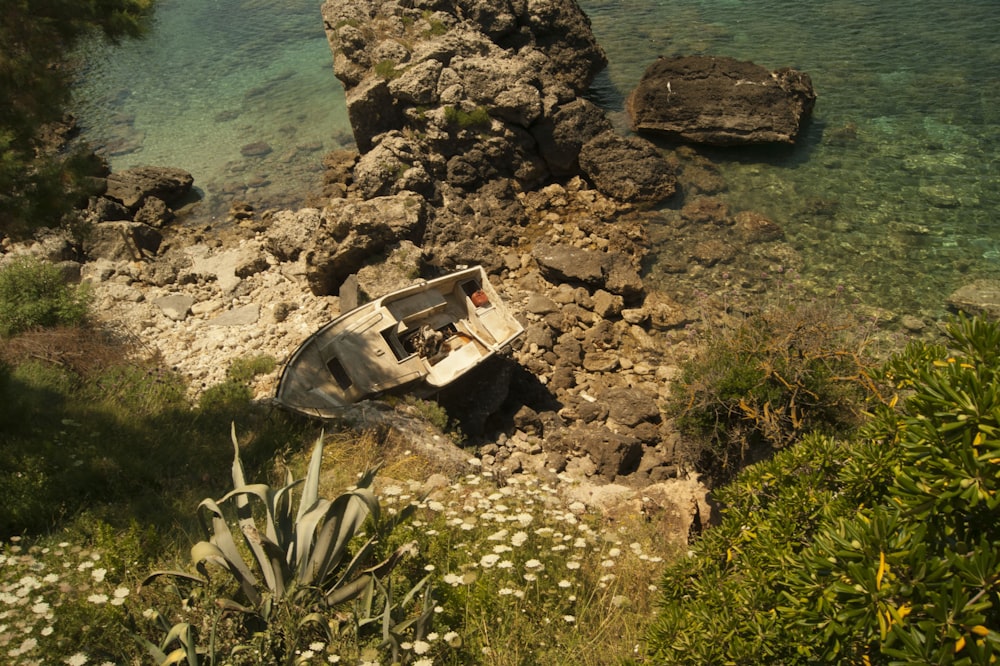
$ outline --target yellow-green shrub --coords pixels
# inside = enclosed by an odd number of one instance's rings
[[[725,507],[722,524],[709,530],[694,548],[694,556],[670,568],[664,575],[662,608],[649,635],[652,652],[661,662],[678,664],[741,663],[988,664],[1000,656],[1000,493],[1000,324],[962,317],[947,326],[952,348],[914,342],[873,376],[899,395],[873,415],[855,441],[841,443],[815,435],[779,453],[771,460],[746,469],[718,494]]]

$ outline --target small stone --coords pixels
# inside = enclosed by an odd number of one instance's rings
[[[616,370],[620,365],[620,361],[615,353],[602,351],[591,351],[586,354],[583,360],[583,367],[590,372],[610,372]]]
[[[624,321],[633,325],[640,325],[647,321],[649,316],[647,311],[641,308],[630,308],[621,310],[621,315]]]
[[[900,320],[900,325],[907,330],[914,333],[919,333],[925,328],[925,324],[921,318],[913,315],[903,315]]]
[[[154,302],[169,319],[176,321],[183,321],[188,315],[194,302],[192,297],[182,294],[172,294],[156,299]]]
[[[209,321],[208,324],[215,326],[241,326],[255,323],[259,318],[259,305],[253,304],[234,308]]]
[[[239,152],[245,157],[262,157],[272,152],[272,148],[268,143],[261,141],[244,145]]]
[[[223,305],[223,301],[216,299],[211,299],[211,300],[194,303],[191,307],[191,313],[197,316],[204,315],[219,310]]]

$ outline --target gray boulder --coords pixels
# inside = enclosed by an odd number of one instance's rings
[[[376,78],[368,78],[359,83],[358,86],[346,92],[347,111],[357,145],[362,154],[373,149],[375,137],[391,130],[399,130],[405,125],[402,107],[390,89],[386,81]],[[418,92],[408,93],[408,97],[418,95]]]
[[[644,446],[641,441],[631,435],[616,433],[605,427],[589,426],[571,426],[551,435],[552,443],[559,449],[586,455],[596,466],[596,474],[610,481],[629,475],[637,470],[642,459]]]
[[[497,271],[503,266],[503,257],[497,248],[515,246],[520,238],[519,230],[527,224],[527,216],[513,183],[505,179],[496,179],[485,184],[470,196],[462,197],[449,188],[445,187],[445,205],[429,220],[423,240],[424,246],[429,251],[429,263],[445,268],[461,264],[481,264],[490,271]]]
[[[1000,319],[1000,280],[980,279],[964,285],[953,292],[948,299],[948,304],[953,310],[971,315],[983,315],[993,319]]]
[[[312,245],[323,223],[322,213],[317,209],[305,208],[295,211],[284,210],[275,213],[265,233],[264,244],[265,248],[281,261],[297,261],[301,253]]]
[[[542,274],[547,280],[556,284],[569,283],[583,284],[593,290],[603,289],[612,294],[618,294],[626,301],[634,300],[643,294],[643,286],[641,278],[629,258],[618,253],[589,250],[566,245],[557,245],[538,243],[532,251],[532,256],[538,264]]]
[[[89,231],[83,243],[84,253],[91,259],[104,259],[112,261],[136,261],[156,255],[163,240],[162,234],[151,226],[139,223],[126,221],[113,221],[94,225]]]
[[[567,282],[578,283],[594,287],[602,287],[607,258],[603,253],[565,245],[555,245],[540,243],[533,248],[532,256],[538,264],[542,275],[551,282],[558,284]]]
[[[154,227],[162,227],[174,219],[174,213],[163,200],[156,196],[151,195],[146,197],[133,218],[134,221]]]
[[[531,45],[545,55],[549,68],[544,74],[568,86],[577,94],[585,92],[594,78],[607,64],[606,56],[593,34],[590,20],[575,0],[533,0],[517,3],[519,23],[527,26]]]
[[[391,130],[381,137],[379,143],[361,156],[354,170],[354,182],[363,197],[367,199],[396,194],[403,191],[415,191],[428,199],[435,198],[435,181],[444,177],[445,165],[428,154],[424,146],[420,141],[397,130]]]
[[[154,304],[170,319],[176,321],[183,321],[190,314],[191,308],[195,301],[193,297],[187,294],[177,293],[162,296],[154,300]]]
[[[578,159],[582,146],[596,136],[612,129],[612,124],[601,109],[587,100],[580,98],[567,104],[557,107],[554,112],[532,128],[532,133],[538,143],[540,153],[553,175],[561,176],[579,173],[580,167]]]
[[[333,200],[321,213],[318,226],[307,247],[302,250],[306,261],[306,276],[311,290],[316,296],[337,294],[342,283],[350,275],[358,272],[365,263],[388,247],[404,240],[412,240],[420,237],[426,224],[427,208],[423,199],[412,193],[404,193],[390,197],[381,197],[367,201],[357,201],[342,199]]]
[[[635,428],[643,423],[659,423],[661,418],[656,395],[631,387],[613,387],[601,393],[599,397],[601,402],[608,406],[609,418],[613,419],[618,425],[630,428]]]

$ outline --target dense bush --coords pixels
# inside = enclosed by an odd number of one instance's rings
[[[59,268],[55,265],[27,256],[12,259],[0,271],[0,337],[7,337],[35,328],[80,324],[86,316],[89,308],[89,293],[85,287],[67,284]]]
[[[670,568],[664,575],[662,608],[650,633],[651,651],[666,663],[752,663],[991,664],[1000,656],[1000,527],[996,518],[1000,499],[1000,324],[962,317],[947,327],[953,349],[915,342],[873,375],[902,396],[879,408],[854,442],[841,442],[815,435],[744,471],[718,495],[726,507],[721,524],[707,531],[689,558]]]
[[[852,318],[831,303],[816,302],[801,304],[773,304],[712,332],[705,346],[684,365],[682,376],[674,386],[669,408],[693,449],[688,454],[694,464],[714,482],[725,481],[746,464],[758,460],[812,432],[841,433],[856,425],[870,385],[866,370],[872,363],[867,351],[869,339]]]
[[[198,398],[198,407],[203,414],[209,417],[217,416],[223,422],[228,422],[251,409],[254,394],[250,384],[258,375],[270,373],[276,368],[276,362],[273,357],[266,355],[238,358],[232,362],[226,373],[226,380],[218,384],[210,386]]]

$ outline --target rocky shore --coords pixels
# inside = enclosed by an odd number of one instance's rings
[[[28,251],[65,264],[67,272],[92,283],[100,316],[135,333],[171,367],[190,379],[193,393],[223,380],[234,359],[266,353],[282,362],[312,332],[340,313],[342,284],[356,278],[361,296],[374,296],[463,265],[482,264],[527,331],[511,358],[496,359],[439,396],[471,442],[463,451],[416,422],[405,410],[365,404],[345,415],[345,423],[387,422],[409,433],[414,444],[457,466],[469,458],[500,475],[524,473],[564,480],[581,501],[657,514],[682,536],[711,511],[662,403],[697,341],[697,333],[755,300],[775,279],[796,274],[799,262],[776,223],[753,211],[731,211],[717,196],[726,186],[712,164],[693,150],[675,146],[668,151],[641,136],[618,136],[603,112],[582,96],[606,59],[574,0],[491,1],[479,0],[328,0],[321,9],[337,75],[344,84],[358,151],[328,154],[322,207],[260,212],[235,201],[228,221],[196,229],[173,221],[190,192],[192,175],[154,167],[106,175],[106,190],[87,209],[90,232],[80,246],[58,234],[7,252]],[[812,106],[808,78],[786,70],[773,81],[791,81],[800,122]],[[256,399],[269,402],[278,376],[258,377]],[[674,250],[653,267],[648,251],[653,244]],[[685,92],[684,86],[667,80],[660,90]],[[794,135],[795,123],[784,123],[780,141]]]

